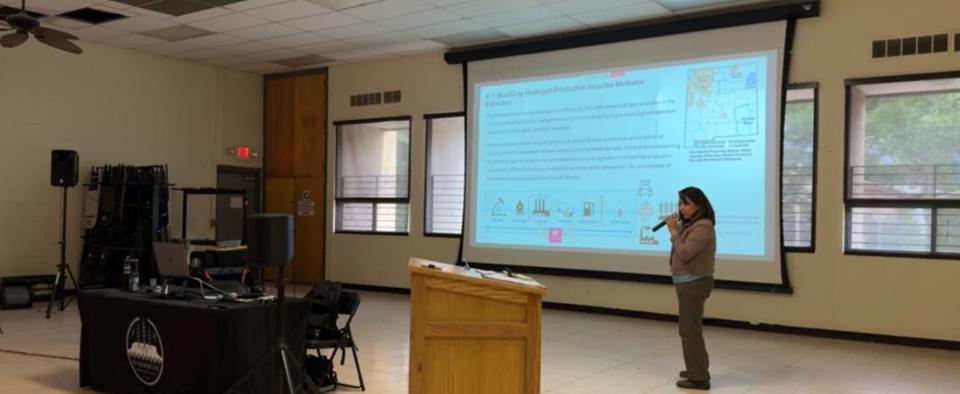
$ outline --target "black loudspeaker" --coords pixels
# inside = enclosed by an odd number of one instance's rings
[[[51,155],[51,185],[56,186],[67,186],[71,187],[77,185],[79,178],[79,157],[77,151],[67,150],[52,150]]]
[[[0,292],[0,309],[30,308],[32,304],[30,290],[25,286],[4,286]]]
[[[287,214],[257,214],[248,217],[246,226],[247,238],[247,262],[252,266],[285,266],[292,260],[294,248],[293,217]]]

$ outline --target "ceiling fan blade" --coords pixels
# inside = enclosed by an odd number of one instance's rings
[[[13,48],[18,46],[25,42],[29,36],[26,32],[17,31],[0,37],[0,45],[6,48]]]
[[[72,42],[66,39],[56,38],[52,38],[48,36],[36,35],[34,36],[41,42],[45,44],[61,50],[76,54],[79,54],[83,52],[81,48]]]
[[[39,27],[34,31],[34,35],[39,39],[41,36],[47,38],[53,39],[74,40],[79,39],[75,35],[58,30],[50,28],[43,27]]]

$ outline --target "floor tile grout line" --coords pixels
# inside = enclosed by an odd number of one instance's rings
[[[6,349],[0,349],[0,352],[5,353],[31,357],[58,359],[73,361],[78,361],[79,363],[79,358],[70,357],[54,355],[26,352],[14,350]]]

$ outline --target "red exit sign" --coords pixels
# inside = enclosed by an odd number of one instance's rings
[[[237,145],[229,150],[231,155],[233,155],[235,159],[242,161],[250,160],[251,159],[257,157],[257,153],[248,146],[242,145]]]

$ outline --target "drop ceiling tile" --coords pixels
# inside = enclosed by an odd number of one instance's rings
[[[258,73],[265,73],[278,72],[290,70],[290,67],[274,63],[261,62],[257,63],[235,66],[237,67],[231,67],[243,71]]]
[[[361,46],[343,41],[332,41],[330,42],[296,47],[292,48],[305,53],[320,55],[323,56],[327,53],[361,48]]]
[[[279,24],[273,23],[266,24],[238,30],[229,32],[228,34],[249,40],[257,41],[298,33],[299,30]]]
[[[137,32],[161,29],[178,25],[175,23],[167,20],[141,15],[105,23],[102,25],[130,32]]]
[[[91,3],[79,0],[31,0],[27,2],[27,9],[32,11],[41,12],[50,15],[54,15],[73,10],[87,7],[91,5]],[[11,2],[11,6],[19,7],[19,2]]]
[[[271,61],[273,63],[284,65],[290,67],[302,67],[306,66],[315,65],[332,62],[334,59],[326,58],[321,56],[313,55],[305,55],[307,56],[302,56]]]
[[[333,10],[340,10],[357,7],[368,4],[380,2],[385,0],[307,0],[313,3],[324,7]]]
[[[246,10],[245,13],[256,17],[273,21],[282,21],[331,12],[330,10],[303,0],[295,0],[271,5],[263,7]]]
[[[471,18],[473,20],[484,25],[491,27],[497,27],[533,22],[541,20],[563,16],[560,12],[552,9],[540,6],[531,8],[517,9],[500,13],[488,14]]]
[[[224,57],[208,59],[203,60],[203,63],[221,66],[230,67],[243,64],[250,64],[256,61],[243,56],[230,56],[228,57]]]
[[[242,55],[247,56],[257,53],[277,49],[276,47],[261,43],[255,42],[243,42],[214,49],[221,51],[225,54],[236,56]]]
[[[276,49],[274,50],[259,52],[247,56],[253,59],[260,61],[272,61],[297,57],[306,56],[306,53],[290,49]]]
[[[643,4],[621,7],[617,7],[600,11],[571,15],[572,18],[592,27],[598,27],[630,22],[666,15],[671,12],[659,4],[653,3],[643,3]]]
[[[366,47],[377,47],[405,42],[417,41],[421,38],[412,34],[397,32],[386,33],[349,39],[345,41]]]
[[[232,11],[225,8],[217,7],[210,8],[201,11],[183,15],[168,19],[169,20],[174,22],[183,24],[225,15],[231,13]]]
[[[417,52],[423,52],[433,50],[438,50],[447,47],[444,44],[429,40],[418,40],[376,47],[374,49],[396,54],[401,54]]]
[[[283,48],[290,48],[317,44],[330,41],[331,38],[308,32],[301,33],[261,40],[265,44],[277,46]]]
[[[473,0],[422,0],[424,1],[439,7],[444,7],[456,4],[467,2]]]
[[[649,2],[650,1],[623,0],[592,0],[588,1],[578,0],[563,0],[549,4],[549,7],[568,15],[591,12],[641,3]]]
[[[445,7],[449,11],[464,17],[474,17],[488,14],[505,12],[510,10],[534,7],[540,4],[534,0],[483,0],[481,1],[473,1],[461,3]]]
[[[559,17],[545,20],[500,27],[496,29],[515,37],[527,37],[552,34],[577,30],[584,30],[589,28],[587,26],[579,22],[568,17]]]
[[[96,4],[97,7],[103,7],[115,10],[125,10],[134,7],[134,5],[123,3],[116,1],[107,1],[101,2]]]
[[[41,23],[42,26],[53,26],[58,28],[73,29],[77,30],[82,29],[93,26],[92,24],[67,18],[57,17],[47,17],[42,20]]]
[[[128,34],[127,32],[120,30],[98,25],[96,25],[86,28],[77,30],[77,36],[86,41],[98,42],[119,37]]]
[[[174,16],[167,14],[148,9],[139,6],[133,8],[127,9],[128,12],[132,12],[138,15],[156,18],[159,19],[169,19]]]
[[[455,34],[486,29],[487,27],[474,21],[467,19],[462,19],[453,21],[435,24],[414,29],[406,30],[410,33],[425,38],[430,38]]]
[[[409,29],[424,26],[461,19],[460,16],[439,8],[428,10],[380,20],[378,24],[401,30]]]
[[[111,39],[101,41],[104,45],[123,48],[137,48],[167,42],[159,39],[138,34],[130,34]]]
[[[219,58],[225,57],[231,55],[226,51],[215,49],[207,48],[205,49],[196,50],[185,52],[179,53],[173,56],[186,59],[193,60],[199,60]]]
[[[212,6],[221,7],[242,1],[243,0],[195,0],[203,3],[208,4]]]
[[[366,58],[379,57],[389,55],[387,52],[370,48],[359,48],[357,49],[339,51],[327,53],[321,55],[337,60],[348,60]]]
[[[337,39],[345,39],[372,35],[390,32],[391,29],[377,24],[368,22],[329,29],[319,30],[315,33]]]
[[[236,11],[243,11],[251,9],[263,7],[274,4],[285,2],[290,0],[246,0],[224,6],[226,8]]]
[[[392,17],[402,15],[433,8],[433,5],[417,0],[388,0],[369,4],[353,8],[345,9],[341,12],[362,19],[370,21],[375,21]]]
[[[683,11],[692,9],[703,8],[722,5],[725,3],[732,3],[739,2],[736,0],[657,0],[658,3],[670,10],[675,11]]]
[[[432,38],[432,40],[445,44],[452,47],[472,45],[504,40],[511,38],[509,35],[494,29],[486,29],[484,30],[473,31]]]
[[[336,12],[331,13],[316,15],[303,18],[294,19],[282,22],[285,25],[306,31],[313,31],[327,29],[342,26],[346,26],[363,22],[364,21],[351,16]]]
[[[166,28],[141,32],[139,33],[141,34],[173,42],[174,41],[180,41],[188,39],[211,35],[216,33],[210,31],[186,25],[176,25]]]
[[[125,4],[133,6],[137,6],[151,2],[157,0],[113,0],[116,2]]]
[[[182,42],[168,42],[161,44],[148,46],[140,48],[141,50],[152,53],[164,55],[173,55],[187,52],[196,51],[198,48],[188,45],[182,44]]]
[[[217,32],[223,32],[232,31],[268,23],[266,20],[240,13],[233,13],[202,20],[188,23],[195,27]]]
[[[181,41],[180,43],[198,48],[207,48],[231,45],[237,44],[247,41],[244,39],[224,34],[215,34],[207,36],[189,39]]]

